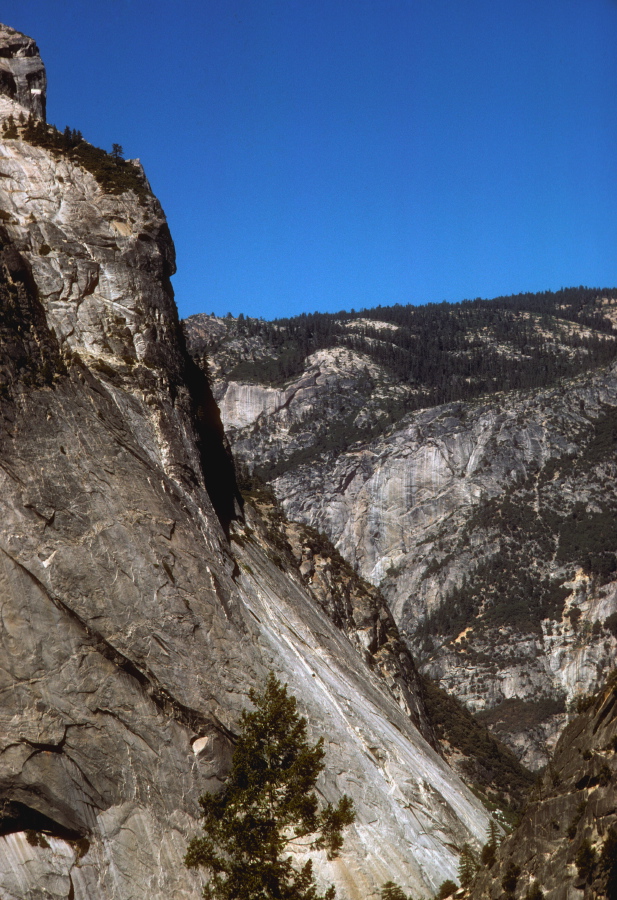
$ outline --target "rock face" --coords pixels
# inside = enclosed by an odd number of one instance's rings
[[[504,889],[509,900],[528,897],[534,885],[542,891],[545,900],[613,900],[617,893],[617,692],[614,683],[600,691],[588,709],[571,723],[560,738],[554,757],[532,798],[518,828],[499,848],[496,861],[490,868],[479,873],[469,895],[474,900],[504,897]]]
[[[201,880],[182,866],[187,839],[198,830],[198,795],[221,784],[227,772],[240,711],[248,704],[248,689],[263,682],[270,669],[291,687],[315,737],[325,734],[327,771],[320,791],[332,800],[345,791],[353,796],[359,814],[338,861],[319,860],[319,878],[336,882],[341,898],[376,897],[379,885],[391,877],[424,898],[456,871],[458,850],[465,841],[479,842],[488,824],[484,809],[420,733],[413,720],[430,736],[419,699],[412,710],[411,681],[392,688],[326,611],[291,560],[280,566],[280,547],[251,520],[243,521],[232,466],[208,384],[186,352],[169,281],[174,268],[173,247],[161,208],[149,191],[105,193],[94,177],[61,151],[38,148],[20,139],[0,143],[0,374],[0,555],[2,728],[0,732],[0,893],[9,900],[84,900],[198,898]],[[19,100],[4,94],[1,115],[20,115]],[[4,28],[11,47],[28,48]]]
[[[348,638],[373,672],[380,675],[388,690],[433,748],[440,746],[424,703],[424,690],[409,649],[402,640],[392,615],[381,593],[371,585],[360,578],[326,538],[309,527],[286,520],[273,496],[258,489],[244,494],[249,503],[245,511],[249,526],[277,548],[277,564],[294,576],[299,574],[327,616]]]
[[[326,533],[340,552],[364,578],[381,588],[400,628],[424,670],[476,712],[534,769],[544,765],[567,719],[567,711],[578,696],[597,689],[615,659],[617,644],[611,618],[617,609],[616,564],[615,436],[617,432],[617,370],[613,364],[549,388],[444,405],[410,413],[369,441],[362,420],[377,421],[395,401],[394,392],[403,390],[369,358],[347,348],[322,349],[307,358],[304,373],[277,389],[264,384],[226,384],[220,373],[230,366],[241,340],[228,320],[216,320],[208,344],[205,316],[184,323],[192,347],[208,356],[223,415],[238,460],[268,478],[288,517]],[[225,341],[219,330],[228,327],[231,336]],[[263,349],[254,338],[256,360]]]
[[[436,747],[458,774],[490,803],[495,803],[505,814],[520,810],[534,781],[533,775],[520,764],[513,753],[489,732],[455,697],[439,688],[432,680],[419,674],[407,645],[403,641],[383,595],[379,590],[361,578],[341,556],[325,535],[308,526],[287,520],[272,492],[254,484],[252,489],[244,489],[247,519],[251,528],[276,546],[278,564],[292,573],[297,572],[332,622],[342,630],[389,692],[431,745]]]
[[[22,112],[31,113],[35,118],[45,120],[46,112],[46,78],[45,69],[36,44],[32,39],[4,25],[0,25],[0,97],[6,97],[20,105]]]

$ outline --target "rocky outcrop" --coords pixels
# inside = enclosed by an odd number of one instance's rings
[[[599,572],[584,574],[589,551],[608,561],[617,548],[608,523],[616,508],[611,442],[598,449],[617,399],[617,377],[610,371],[573,381],[568,390],[505,398],[500,403],[439,408],[413,415],[407,424],[383,439],[333,458],[326,466],[312,466],[282,475],[272,483],[289,517],[305,521],[326,532],[346,558],[384,591],[401,630],[424,661],[423,668],[477,712],[485,712],[511,699],[533,703],[543,699],[563,703],[561,712],[551,711],[548,731],[513,727],[502,732],[528,766],[543,766],[563,724],[565,708],[579,695],[596,689],[616,656],[615,636],[602,625],[617,607],[614,587]]]
[[[475,900],[506,897],[511,900],[542,896],[547,900],[570,900],[577,897],[586,900],[612,900],[617,894],[617,693],[614,677],[612,682],[587,703],[587,710],[572,721],[559,740],[554,757],[535,791],[519,826],[502,844],[490,869],[481,869],[468,896]]]
[[[276,560],[278,565],[295,577],[299,575],[330,620],[344,633],[373,672],[381,676],[383,683],[401,708],[435,750],[440,746],[425,706],[423,685],[410,652],[400,635],[389,608],[379,590],[362,579],[340,555],[326,537],[308,526],[286,520],[273,494],[256,485],[252,490],[245,491],[247,522],[252,531],[265,537],[264,549],[268,552],[268,545],[276,547]]]
[[[200,879],[182,866],[187,840],[199,829],[199,794],[223,784],[241,711],[248,703],[248,692],[273,670],[296,696],[314,737],[324,734],[327,769],[319,791],[330,800],[347,791],[359,812],[339,861],[319,860],[319,878],[336,882],[342,898],[374,897],[380,884],[392,877],[419,896],[430,896],[446,874],[454,875],[461,844],[480,839],[488,824],[485,810],[417,730],[410,716],[344,633],[326,614],[297,569],[279,564],[280,547],[245,522],[217,411],[204,378],[186,354],[170,284],[174,253],[163,213],[144,180],[139,190],[106,189],[68,153],[9,138],[0,144],[0,205],[3,227],[0,254],[0,506],[0,639],[2,643],[0,764],[0,894],[10,900],[109,900],[116,897],[155,900],[200,896]],[[19,103],[4,96],[2,114],[19,116]]]
[[[419,674],[410,652],[402,638],[381,591],[361,578],[341,556],[325,535],[308,526],[287,520],[272,492],[262,485],[253,484],[244,488],[247,518],[253,533],[265,535],[276,548],[278,565],[294,574],[298,573],[329,618],[349,639],[398,704],[432,746],[436,748],[460,776],[490,804],[508,817],[520,810],[534,781],[533,775],[520,765],[514,754],[488,731],[452,694],[447,694],[430,679]]]
[[[31,114],[36,118],[45,120],[46,112],[46,73],[38,48],[34,40],[4,25],[0,25],[0,98],[6,97],[18,104],[22,113]]]
[[[232,329],[226,343],[219,332],[206,342],[204,316],[197,337],[193,320],[185,323],[191,346],[210,353],[214,392],[223,398],[224,416],[238,460],[269,479],[288,517],[325,533],[361,576],[381,588],[405,637],[425,671],[482,717],[530,768],[544,766],[576,698],[598,687],[615,659],[617,644],[613,630],[605,625],[617,609],[614,575],[617,536],[611,523],[617,516],[613,435],[617,418],[617,374],[613,365],[546,389],[505,394],[465,403],[453,403],[410,413],[370,440],[371,428],[392,411],[398,385],[369,358],[347,348],[323,349],[307,358],[304,373],[277,389],[264,384],[224,384],[216,366],[229,367],[241,337],[226,320],[217,320],[216,327]],[[270,411],[260,398],[275,392],[286,401]],[[257,363],[263,349],[255,337]]]

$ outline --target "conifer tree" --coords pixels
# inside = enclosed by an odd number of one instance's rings
[[[13,115],[9,115],[6,120],[4,124],[3,132],[3,136],[7,139],[17,139],[19,135],[15,121]]]
[[[476,856],[471,848],[466,842],[463,846],[459,862],[459,880],[462,887],[466,888],[470,886],[478,869],[478,862]]]
[[[307,721],[298,714],[296,700],[271,672],[263,693],[249,692],[255,708],[252,712],[243,711],[240,721],[241,731],[234,753],[231,771],[225,787],[220,793],[204,795],[200,800],[205,836],[192,838],[184,861],[189,868],[205,867],[210,877],[203,896],[209,900],[333,900],[336,891],[330,886],[323,895],[318,894],[314,881],[311,859],[300,868],[293,864],[292,849],[326,849],[329,858],[335,857],[342,846],[342,829],[354,820],[353,803],[345,794],[335,807],[328,803],[321,811],[313,788],[324,766],[323,738],[311,746],[307,739]]]
[[[381,896],[380,900],[412,900],[412,898],[407,896],[399,885],[391,881],[387,881],[381,888]]]
[[[457,886],[455,882],[448,879],[442,883],[436,896],[436,900],[445,900],[445,898],[449,897],[456,892]]]
[[[500,833],[495,821],[491,818],[489,825],[487,836],[487,842],[482,849],[481,854],[481,863],[490,869],[494,864],[496,857],[496,852],[501,839]]]

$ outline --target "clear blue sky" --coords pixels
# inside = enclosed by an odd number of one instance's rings
[[[165,209],[176,244],[179,270],[173,281],[181,314],[228,311],[264,317],[383,304],[451,300],[576,285],[617,286],[617,0],[173,0],[2,0],[2,21],[35,37],[49,70],[48,118],[61,128],[68,123],[97,145],[123,144],[127,156],[139,156]]]

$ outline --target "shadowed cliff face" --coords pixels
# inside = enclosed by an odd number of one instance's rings
[[[0,647],[0,894],[12,900],[147,900],[201,896],[200,878],[182,866],[187,841],[198,829],[199,795],[224,783],[239,717],[251,688],[262,683],[270,670],[291,687],[315,737],[325,735],[327,771],[319,789],[329,801],[346,792],[353,796],[359,814],[339,861],[316,860],[320,880],[336,882],[340,895],[356,900],[376,895],[378,886],[392,876],[420,896],[430,896],[445,875],[455,875],[459,846],[484,835],[488,815],[413,725],[413,697],[401,705],[340,627],[331,620],[291,562],[282,566],[276,541],[237,518],[237,488],[218,414],[205,379],[186,355],[171,289],[173,247],[162,211],[143,178],[143,190],[106,193],[93,176],[63,152],[8,138],[0,143],[0,374]],[[0,97],[0,117],[19,115],[20,105],[8,95]]]
[[[36,118],[45,120],[46,112],[46,74],[36,43],[30,38],[12,29],[0,24],[0,94],[5,96],[18,103],[22,109]]]
[[[0,225],[0,396],[3,401],[14,396],[15,391],[25,383],[29,386],[52,384],[54,376],[67,372],[57,342],[48,329],[44,311],[38,300],[36,288],[29,264],[15,248],[5,228]]]
[[[520,824],[511,836],[504,841],[491,868],[480,872],[470,893],[473,900],[504,897],[504,878],[510,888],[507,900],[523,900],[534,883],[542,890],[546,900],[568,900],[576,897],[585,900],[613,900],[617,895],[617,691],[614,678],[588,705],[589,709],[572,721],[561,737],[547,771],[534,791]]]

